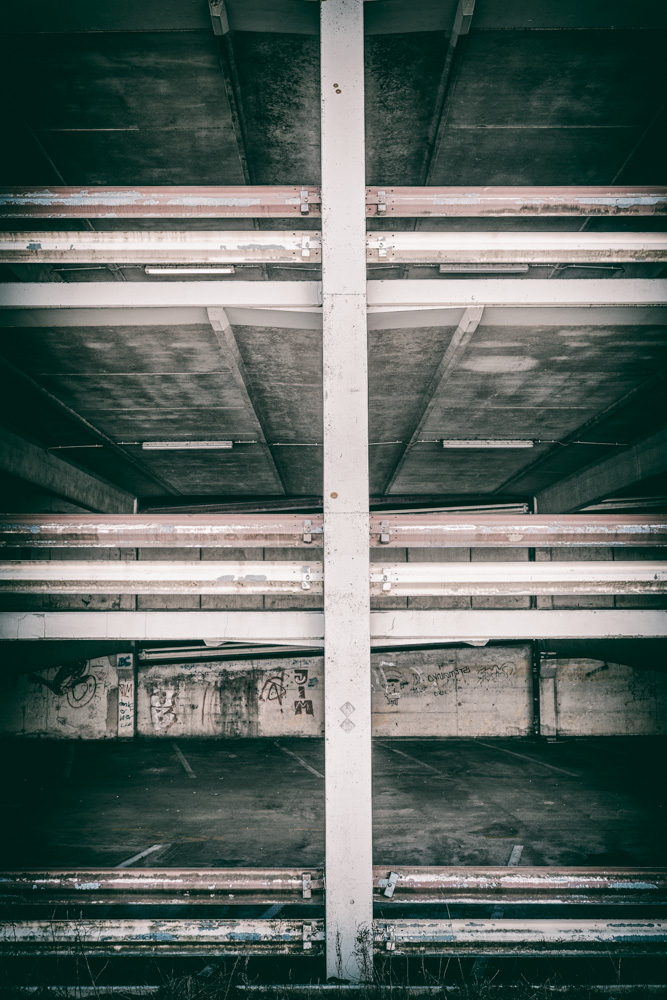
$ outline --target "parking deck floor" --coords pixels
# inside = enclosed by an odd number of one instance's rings
[[[113,867],[157,845],[161,846],[133,862],[132,867],[320,866],[324,859],[324,742],[320,739],[257,739],[155,741],[129,743],[32,740],[4,741],[2,777],[5,818],[0,836],[3,869]],[[506,865],[513,846],[522,845],[522,865],[658,866],[666,862],[664,834],[666,787],[661,777],[665,740],[629,737],[572,739],[553,742],[511,739],[458,740],[400,739],[373,742],[374,862],[379,865]]]

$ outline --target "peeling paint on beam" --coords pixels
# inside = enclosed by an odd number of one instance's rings
[[[42,893],[75,893],[81,897],[91,894],[108,893],[111,900],[116,893],[143,895],[185,893],[282,893],[303,896],[303,869],[291,868],[248,869],[244,868],[198,870],[169,868],[140,870],[98,869],[83,871],[56,870],[0,873],[0,896],[26,892],[33,901]],[[323,869],[310,869],[311,890],[323,890]]]
[[[478,515],[416,514],[407,512],[402,514],[371,514],[371,545],[393,547],[571,547],[637,547],[648,546],[655,547],[667,545],[667,517],[618,516],[608,515],[521,516],[510,518],[503,515]],[[2,524],[0,520],[0,545],[2,545]]]
[[[264,262],[302,264],[320,263],[322,259],[322,236],[317,231],[184,231],[64,232],[0,232],[0,263],[108,263],[141,265],[239,263]],[[659,262],[667,260],[667,233],[606,232],[419,232],[368,232],[365,237],[366,263],[532,263]]]
[[[90,956],[175,955],[239,955],[306,954],[310,956],[323,954],[324,926],[322,920],[306,921],[299,919],[270,920],[198,918],[188,919],[26,920],[0,923],[0,954],[17,956],[79,954]]]
[[[309,185],[286,186],[246,186],[138,187],[46,188],[24,187],[0,189],[0,218],[242,218],[320,216],[320,187]],[[667,187],[392,187],[368,187],[366,193],[366,215],[402,217],[597,216],[650,216],[667,214]]]
[[[127,561],[13,560],[0,563],[0,593],[117,594],[299,594],[303,592],[315,595],[323,593],[323,564],[319,562],[304,563],[281,561]],[[383,597],[432,595],[511,596],[592,594],[661,594],[667,592],[667,561],[609,561],[541,562],[448,562],[372,563],[367,581],[371,595]]]
[[[667,187],[518,187],[399,187],[367,189],[367,216],[420,217],[445,217],[596,216],[651,216],[667,214]]]
[[[320,215],[320,188],[310,185],[289,186],[239,186],[233,187],[201,186],[179,187],[101,187],[83,188],[61,187],[39,188],[0,188],[0,218],[213,218],[296,217]]]
[[[34,548],[117,547],[157,548],[161,547],[216,548],[284,547],[312,549],[322,547],[323,515],[268,515],[138,515],[132,518],[125,517],[50,515],[0,515],[0,548],[27,545]]]
[[[456,919],[452,920],[399,920],[374,922],[374,942],[376,951],[383,948],[398,955],[432,955],[455,954],[511,956],[550,955],[561,957],[584,954],[609,957],[610,947],[616,957],[663,954],[667,938],[667,922],[654,920],[526,920],[504,919],[496,920]]]

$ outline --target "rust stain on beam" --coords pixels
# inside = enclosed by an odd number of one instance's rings
[[[36,188],[32,187],[0,188],[0,218],[250,218],[261,217],[282,218],[320,215],[320,190],[312,185],[262,186],[235,186],[93,187],[85,188],[63,187]]]

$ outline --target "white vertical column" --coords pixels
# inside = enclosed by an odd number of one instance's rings
[[[321,4],[322,207],[323,256],[324,520],[325,637],[326,873],[327,975],[354,981],[370,979],[372,971],[372,840],[368,459],[367,310],[366,303],[363,0],[327,0]]]

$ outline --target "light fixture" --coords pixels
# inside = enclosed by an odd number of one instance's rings
[[[145,273],[149,275],[158,275],[165,274],[169,275],[192,274],[233,274],[235,270],[234,266],[213,264],[211,265],[175,265],[146,265],[144,268]]]
[[[233,445],[233,441],[214,441],[146,441],[142,442],[141,446],[143,450],[224,450],[232,449]]]
[[[453,273],[525,273],[529,271],[529,265],[526,263],[447,263],[438,265],[440,274]]]
[[[473,439],[469,440],[459,439],[442,439],[442,445],[444,449],[515,449],[530,448],[534,447],[534,440],[502,439]]]

